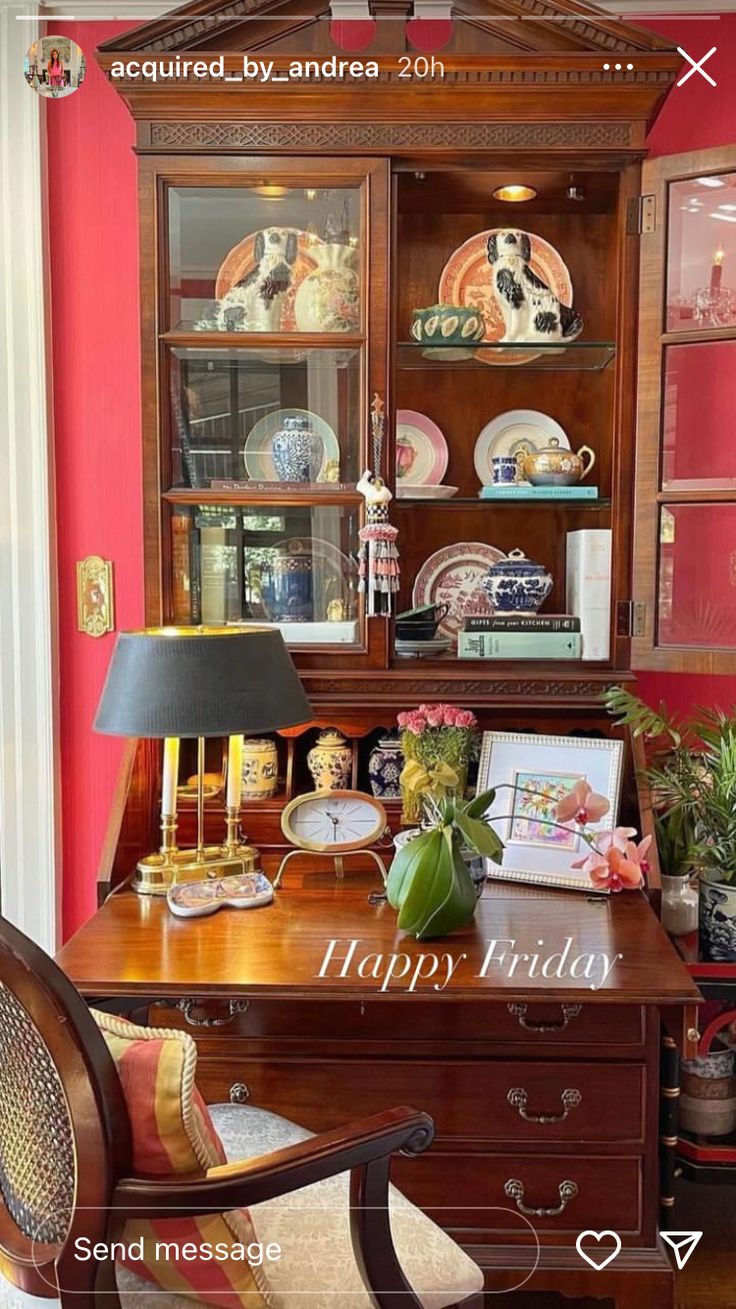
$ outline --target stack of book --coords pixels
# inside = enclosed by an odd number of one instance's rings
[[[573,615],[531,615],[498,614],[494,615],[469,615],[465,617],[463,629],[458,635],[458,657],[467,659],[530,660],[549,660],[580,659],[582,651],[581,619]]]

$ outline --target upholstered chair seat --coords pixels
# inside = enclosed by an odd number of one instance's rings
[[[262,1265],[264,1299],[272,1309],[297,1309],[308,1302],[310,1309],[371,1309],[371,1300],[356,1265],[351,1244],[348,1205],[349,1174],[343,1173],[279,1198],[249,1207],[256,1239],[264,1246],[275,1243],[282,1247],[282,1259]],[[389,1192],[392,1234],[401,1265],[425,1309],[445,1309],[482,1290],[483,1275],[474,1263],[447,1234],[394,1188]],[[257,1108],[228,1105],[209,1106],[212,1119],[230,1163],[262,1155],[308,1139],[314,1134],[282,1117]],[[193,1298],[162,1292],[127,1269],[118,1268],[117,1279],[123,1309],[192,1309]],[[0,1280],[0,1309],[49,1309],[56,1302],[29,1296]]]

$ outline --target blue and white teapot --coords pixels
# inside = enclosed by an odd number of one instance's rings
[[[495,613],[536,614],[552,590],[554,582],[552,575],[541,565],[528,559],[520,549],[509,551],[508,556],[491,565],[483,582],[483,586],[488,595]]]

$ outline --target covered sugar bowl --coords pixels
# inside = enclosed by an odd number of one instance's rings
[[[541,565],[528,559],[520,549],[509,551],[508,556],[491,565],[483,582],[483,586],[495,612],[534,615],[539,610],[551,591],[554,583],[552,575]]]

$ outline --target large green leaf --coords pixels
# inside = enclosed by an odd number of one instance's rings
[[[444,857],[445,842],[442,828],[434,828],[430,834],[430,839],[425,848],[420,859],[414,866],[402,897],[397,926],[406,931],[416,935],[416,928],[422,924],[431,908],[444,900],[449,888],[451,879],[448,861]]]
[[[470,817],[467,813],[456,812],[455,822],[468,846],[482,856],[490,858],[497,863],[501,863],[504,849],[502,842],[493,829],[485,822],[477,818]]]
[[[398,919],[398,927],[421,939],[444,935],[472,919],[476,902],[475,889],[464,862],[453,841],[451,827],[434,830],[431,835],[433,839],[425,846],[420,859],[413,867],[407,888],[404,893]]]
[[[450,864],[450,882],[445,899],[432,910],[415,933],[420,940],[436,937],[441,937],[472,920],[477,902],[475,888],[466,865],[449,829],[445,829],[445,849],[442,856],[443,862],[447,859]]]
[[[409,841],[397,851],[391,865],[386,888],[388,902],[395,908],[400,908],[417,866],[421,863],[425,852],[438,832],[427,831]]]
[[[483,792],[467,803],[464,807],[464,813],[471,818],[481,819],[495,799],[496,792],[494,788]]]

